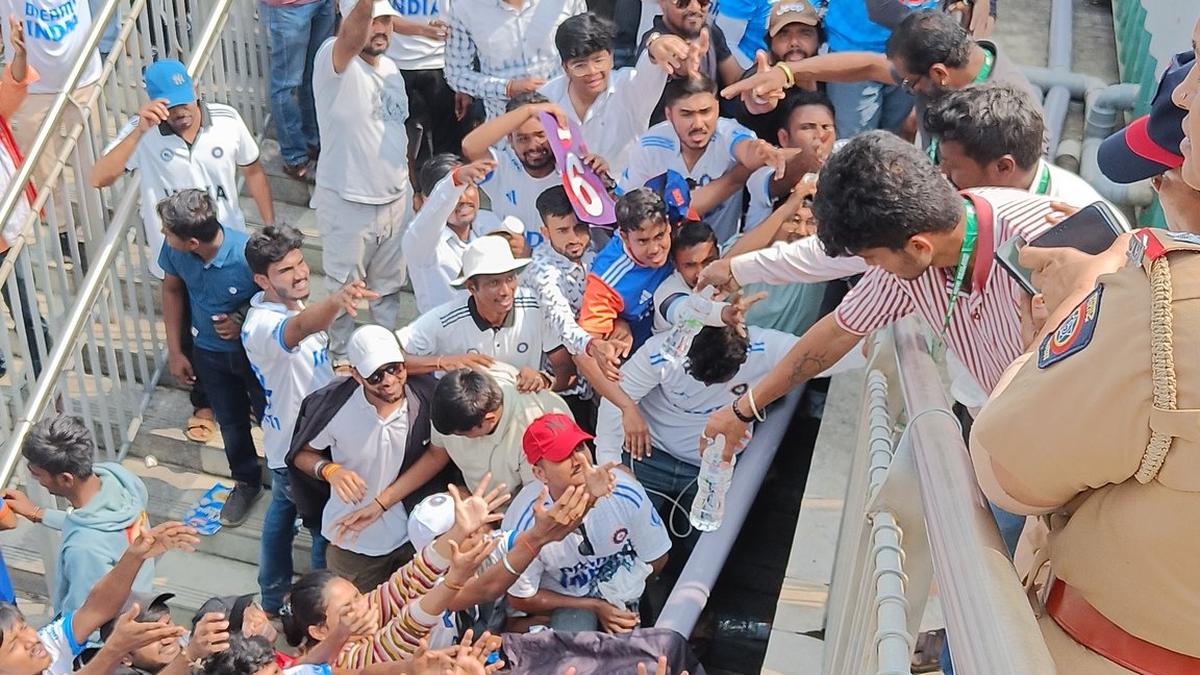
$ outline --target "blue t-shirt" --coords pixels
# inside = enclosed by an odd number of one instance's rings
[[[212,315],[232,313],[245,304],[260,290],[254,280],[245,258],[245,246],[248,240],[247,232],[222,227],[224,239],[216,255],[207,264],[193,253],[176,251],[164,243],[159,256],[159,264],[166,274],[180,278],[186,287],[191,313],[192,331],[195,347],[217,352],[235,352],[242,349],[241,339],[224,340],[216,332],[212,322]]]
[[[867,0],[830,0],[827,4],[826,13],[823,20],[830,52],[863,51],[884,53],[891,30],[870,20],[867,8]],[[940,0],[895,0],[913,11],[928,9],[936,9],[940,7]]]

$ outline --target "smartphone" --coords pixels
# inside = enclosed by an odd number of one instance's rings
[[[1029,246],[1044,248],[1065,247],[1073,248],[1092,255],[1097,255],[1107,250],[1121,233],[1128,231],[1106,203],[1098,201],[1087,206],[1048,230],[1034,240],[1027,242]]]
[[[1035,295],[1039,292],[1034,286],[1032,280],[1032,271],[1020,265],[1018,261],[1020,249],[1028,244],[1021,235],[1014,235],[1000,246],[995,252],[994,257],[996,261],[1023,289],[1031,295]]]

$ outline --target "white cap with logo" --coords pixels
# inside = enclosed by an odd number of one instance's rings
[[[439,536],[450,530],[455,521],[454,500],[446,493],[437,493],[427,497],[415,506],[409,517],[407,530],[409,538],[416,550],[420,551],[431,543]]]
[[[392,363],[403,363],[405,359],[396,335],[382,326],[376,325],[365,325],[354,331],[347,344],[347,356],[350,363],[360,375],[365,378],[375,373],[380,367]]]

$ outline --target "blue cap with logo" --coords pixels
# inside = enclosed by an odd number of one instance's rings
[[[151,100],[165,99],[168,108],[180,105],[194,103],[196,100],[194,84],[183,63],[174,59],[163,59],[150,64],[144,71],[144,82],[147,93]]]
[[[1126,184],[1153,177],[1182,165],[1183,159],[1179,147],[1183,139],[1182,121],[1188,112],[1174,105],[1172,96],[1176,88],[1185,80],[1196,60],[1193,51],[1185,51],[1175,55],[1162,75],[1148,114],[1134,120],[1124,128],[1105,139],[1099,149],[1097,160],[1100,170],[1113,182]]]

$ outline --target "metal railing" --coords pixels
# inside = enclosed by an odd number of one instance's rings
[[[120,22],[98,82],[79,88],[87,60],[82,57],[68,74],[66,92],[55,98],[13,182],[0,200],[0,222],[7,222],[24,197],[20,188],[32,177],[40,189],[24,225],[24,237],[8,250],[0,267],[0,277],[14,330],[0,330],[0,349],[7,361],[7,374],[0,378],[0,442],[5,446],[0,475],[7,482],[17,462],[16,450],[28,428],[50,406],[82,417],[94,431],[101,458],[119,459],[133,439],[161,370],[165,335],[159,314],[157,283],[148,270],[148,261],[158,252],[148,250],[138,209],[138,177],[129,173],[109,188],[90,188],[91,166],[145,101],[141,72],[154,58],[178,58],[186,62],[206,100],[224,101],[260,98],[265,87],[266,57],[253,12],[256,4],[223,0],[110,0],[97,12],[83,54],[90,54],[101,42],[110,21]],[[267,110],[264,103],[247,106],[249,124],[262,123]],[[237,30],[222,30],[234,11],[244,15]],[[239,68],[236,76],[226,75],[230,63]]]
[[[969,675],[1038,675],[1056,672],[1021,583],[1007,555],[985,498],[978,488],[971,462],[925,337],[914,320],[908,319],[873,338],[864,404],[860,412],[859,440],[849,480],[829,598],[822,673],[842,675],[910,674],[910,660],[934,576],[937,582],[956,674]]]

